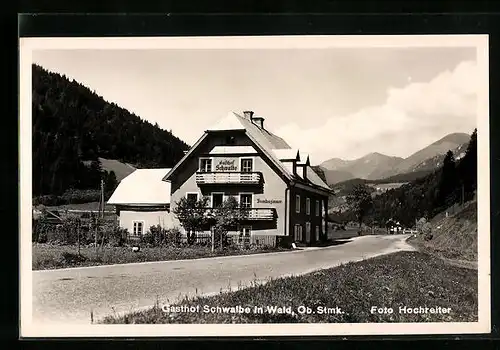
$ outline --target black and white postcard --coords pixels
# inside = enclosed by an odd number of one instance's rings
[[[490,332],[490,291],[488,35],[351,36],[20,38],[21,333],[22,337],[209,336],[465,334]]]

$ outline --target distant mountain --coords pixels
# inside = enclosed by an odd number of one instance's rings
[[[422,162],[416,165],[411,168],[411,172],[431,171],[442,165],[446,154],[439,154],[439,155],[429,158]],[[467,149],[467,142],[455,148],[456,149],[451,149],[454,155],[456,161],[464,157]]]
[[[334,170],[348,166],[352,161],[340,159],[341,158],[332,158],[322,163],[321,164],[320,166],[325,169],[330,170]]]
[[[328,171],[334,171],[341,172],[341,177],[337,172],[336,182],[346,180],[349,178],[358,178],[375,179],[380,178],[383,173],[389,169],[391,169],[398,165],[403,159],[399,157],[392,157],[379,153],[376,152],[365,155],[364,157],[354,160],[344,160],[336,158],[326,161],[319,166]],[[324,175],[329,178],[328,174]]]
[[[423,170],[423,168],[418,166],[423,163],[431,163],[430,159],[437,157],[444,156],[448,150],[454,150],[460,147],[465,147],[464,152],[471,135],[464,133],[452,133],[435,142],[421,150],[404,159],[394,170],[392,175],[418,170]]]
[[[358,159],[352,160],[345,160],[338,158],[333,158],[322,163],[319,167],[323,169],[324,175],[329,185],[333,185],[348,180],[356,178],[370,180],[378,180],[409,173],[416,172],[421,175],[425,172],[429,172],[437,168],[444,158],[444,154],[451,149],[457,157],[464,152],[471,135],[464,133],[452,133],[440,139],[421,150],[406,158],[388,156],[377,152],[368,154]],[[409,175],[404,175],[407,177],[413,180],[413,176]]]
[[[341,170],[329,170],[323,169],[323,172],[326,179],[326,183],[329,185],[335,184],[341,182],[354,178],[355,176],[351,173],[347,171]]]

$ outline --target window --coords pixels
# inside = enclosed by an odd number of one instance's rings
[[[186,198],[188,201],[189,202],[194,202],[198,201],[198,198],[199,194],[195,192],[190,192],[192,193],[186,193]]]
[[[319,226],[316,226],[315,229],[315,239],[317,243],[319,240],[319,234],[320,230]]]
[[[216,192],[212,193],[212,205],[214,208],[219,207],[221,207],[223,204],[224,198],[224,194],[222,193],[214,193]]]
[[[239,199],[240,207],[243,208],[251,208],[252,206],[252,194],[245,194],[241,193],[240,196],[240,201]]]
[[[253,159],[251,158],[244,158],[242,159],[241,160],[241,172],[246,172],[244,173],[252,172],[253,170]]]
[[[142,221],[133,221],[133,236],[142,236],[143,234],[144,226],[144,222]]]
[[[240,237],[244,236],[249,237],[251,235],[251,231],[252,227],[250,226],[240,226],[240,231],[239,229]]]
[[[315,212],[316,216],[319,216],[320,214],[320,204],[319,200],[316,200]]]
[[[310,222],[306,222],[306,239],[307,243],[309,243],[311,238],[311,224]]]
[[[225,140],[225,144],[228,145],[234,145],[236,140],[234,136],[226,136]]]
[[[200,158],[200,164],[199,171],[202,172],[211,172],[212,170],[212,159],[208,158]]]
[[[296,213],[300,213],[300,195],[296,195],[295,208],[296,206]]]
[[[302,226],[300,224],[296,224],[295,226],[294,235],[295,235],[294,240],[297,241],[302,241]]]
[[[251,226],[240,226],[239,231],[238,243],[246,245],[250,244],[250,243],[252,228]]]
[[[306,198],[306,215],[310,215],[310,198]]]

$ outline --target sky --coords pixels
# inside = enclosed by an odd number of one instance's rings
[[[318,164],[330,158],[356,159],[374,151],[393,156],[406,157],[446,135],[453,132],[471,133],[477,125],[476,103],[479,78],[475,47],[451,47],[359,48],[257,49],[214,49],[60,50],[37,50],[32,53],[33,62],[51,71],[60,73],[85,85],[108,101],[113,102],[146,120],[172,132],[192,146],[205,130],[232,111],[250,110],[265,118],[264,127],[283,138],[292,146],[310,154],[312,164]]]

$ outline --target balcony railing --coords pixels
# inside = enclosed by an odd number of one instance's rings
[[[240,208],[241,212],[241,219],[244,220],[273,220],[275,217],[275,208]],[[217,208],[207,208],[206,216],[211,217],[217,209]]]
[[[196,172],[196,180],[197,184],[259,184],[261,181],[261,172]]]

